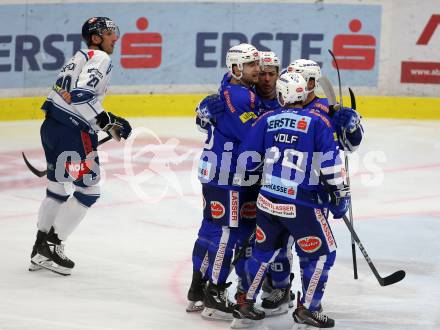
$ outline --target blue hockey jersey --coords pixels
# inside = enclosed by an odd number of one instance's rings
[[[342,163],[339,153],[339,148],[336,142],[336,137],[330,123],[320,116],[301,109],[282,108],[278,110],[269,112],[263,115],[255,122],[246,140],[240,145],[239,153],[249,152],[257,153],[261,158],[240,157],[238,163],[239,171],[243,172],[257,169],[259,160],[264,158],[263,181],[260,193],[264,196],[274,197],[285,201],[313,207],[322,207],[323,202],[320,198],[320,193],[322,188],[319,184],[320,176],[325,180],[331,190],[337,190],[343,183]]]
[[[200,159],[198,174],[199,180],[203,183],[218,186],[225,189],[231,189],[234,185],[234,189],[239,189],[234,183],[234,178],[238,153],[238,146],[245,138],[252,124],[257,117],[257,112],[260,106],[260,102],[253,90],[242,85],[231,84],[226,73],[222,83],[219,92],[222,99],[226,106],[224,112],[218,115],[215,126],[209,124],[204,127],[206,131],[207,135],[203,152]]]

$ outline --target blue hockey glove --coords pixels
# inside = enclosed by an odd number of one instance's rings
[[[343,217],[348,210],[349,208],[351,195],[350,192],[349,187],[344,187],[344,188],[337,190],[333,192],[331,197],[331,201],[329,205],[329,209],[332,214],[334,219],[339,219]]]
[[[203,99],[196,108],[196,112],[198,117],[203,122],[207,122],[213,125],[216,121],[217,116],[218,116],[225,111],[224,103],[218,94],[211,94]]]
[[[360,117],[358,113],[354,110],[350,108],[344,107],[334,113],[332,120],[335,125],[335,129],[339,134],[344,128],[347,133],[352,133],[360,126]]]

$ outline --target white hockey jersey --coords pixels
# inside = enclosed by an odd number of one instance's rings
[[[42,109],[47,115],[60,122],[71,127],[75,127],[85,130],[99,130],[95,117],[104,110],[102,102],[105,95],[110,78],[112,69],[112,63],[108,54],[101,50],[81,49],[64,65],[59,74],[56,82],[45,103],[43,104]],[[70,93],[69,97],[63,96],[64,91]]]

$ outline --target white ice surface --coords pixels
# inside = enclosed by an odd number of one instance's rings
[[[201,218],[201,197],[199,185],[192,170],[200,149],[202,137],[194,128],[192,118],[148,118],[134,121],[136,128],[142,128],[131,149],[112,141],[102,147],[101,157],[106,178],[102,187],[102,197],[66,243],[66,254],[76,262],[72,275],[64,277],[45,271],[30,273],[27,268],[36,230],[36,217],[40,203],[45,193],[45,181],[32,175],[25,167],[20,152],[24,150],[35,167],[43,168],[44,159],[39,139],[39,121],[0,123],[0,329],[229,329],[229,323],[202,320],[199,315],[185,313],[186,295],[191,275],[191,252]],[[355,227],[368,253],[383,277],[403,268],[407,274],[403,281],[388,287],[380,287],[358,249],[359,280],[353,280],[350,236],[343,222],[332,221],[333,230],[338,242],[338,254],[335,266],[331,271],[323,303],[326,313],[336,320],[336,329],[440,329],[440,122],[364,119],[365,139],[358,153],[351,157],[351,169],[354,221]],[[266,319],[257,329],[292,329],[293,321],[290,313],[283,316]],[[295,278],[294,287],[298,289],[299,282]]]

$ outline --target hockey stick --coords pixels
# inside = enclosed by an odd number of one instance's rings
[[[337,61],[335,55],[329,48],[328,51],[332,57],[336,67],[338,79],[338,83],[340,102],[340,107],[343,108],[342,90],[341,83],[340,73]],[[357,267],[356,252],[354,239],[352,234],[351,240],[351,244],[353,264],[353,271],[354,279],[358,279]],[[346,153],[344,153],[345,166],[347,183],[350,188],[350,183],[349,166],[348,157]],[[352,203],[350,201],[349,210],[350,223],[353,228]],[[356,106],[354,98],[354,94],[349,88],[352,105]],[[342,130],[343,139],[344,145],[346,142],[346,132],[344,128]]]
[[[46,175],[47,175],[47,170],[39,170],[32,166],[25,155],[23,151],[22,153],[22,156],[25,163],[28,168],[32,173],[38,177],[42,177]],[[108,136],[98,141],[98,146],[99,146],[112,139],[112,136],[108,135]]]
[[[326,76],[321,76],[319,79],[319,85],[322,89],[324,92],[324,93],[328,100],[330,106],[331,105],[335,105],[336,103],[336,96],[333,88],[330,81],[329,80]]]
[[[390,275],[386,277],[381,277],[361,242],[355,231],[348,218],[344,214],[343,219],[351,234],[357,244],[359,248],[366,260],[373,273],[381,286],[385,286],[390,285],[396,283],[400,281],[404,278],[406,274],[404,270],[399,270]]]

